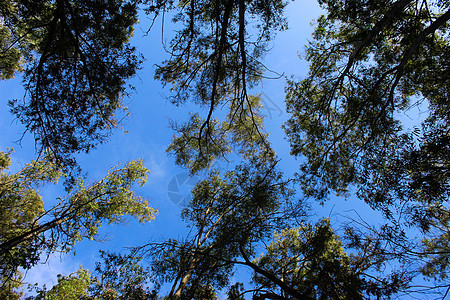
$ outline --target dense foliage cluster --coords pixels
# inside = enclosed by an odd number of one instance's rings
[[[54,1],[40,0],[38,1],[2,1],[0,8],[1,19],[0,28],[1,47],[0,64],[0,74],[2,79],[12,78],[16,72],[22,71],[26,94],[23,100],[10,99],[11,110],[25,126],[27,130],[33,133],[40,150],[49,150],[58,159],[73,163],[72,153],[87,152],[93,147],[107,138],[112,128],[116,127],[119,118],[118,111],[125,108],[121,102],[123,97],[127,92],[126,81],[134,75],[142,60],[129,43],[137,17],[137,3],[126,1],[70,1],[62,0]]]

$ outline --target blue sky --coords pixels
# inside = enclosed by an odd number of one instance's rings
[[[167,191],[173,188],[168,185],[187,171],[174,165],[174,158],[165,152],[173,134],[169,126],[169,120],[185,120],[190,112],[197,112],[198,108],[191,105],[176,107],[166,100],[168,89],[164,90],[159,82],[153,79],[155,64],[161,62],[166,56],[161,44],[161,20],[156,23],[149,36],[144,36],[144,31],[149,22],[142,16],[141,23],[135,31],[134,43],[138,49],[146,58],[146,62],[131,83],[137,88],[125,102],[129,108],[130,115],[121,125],[123,129],[116,130],[108,143],[101,145],[89,155],[80,155],[78,160],[91,181],[100,179],[107,174],[108,169],[118,164],[124,164],[134,159],[143,158],[146,166],[152,171],[147,185],[137,190],[138,194],[150,201],[151,205],[159,210],[155,220],[149,224],[141,225],[132,220],[125,226],[104,226],[101,232],[109,238],[102,243],[83,241],[76,246],[76,254],[53,255],[45,265],[40,265],[28,272],[25,281],[32,283],[37,282],[49,286],[56,282],[56,274],[66,275],[77,270],[80,265],[91,270],[99,257],[98,250],[120,251],[125,247],[135,246],[150,241],[160,241],[170,237],[182,237],[187,231],[179,216],[181,208],[172,202]],[[302,52],[312,31],[310,23],[321,14],[317,2],[308,0],[289,3],[286,13],[290,29],[278,34],[272,44],[272,49],[265,59],[265,63],[270,69],[288,76],[292,75],[299,79],[305,77],[307,72],[307,63],[298,58],[298,53]],[[18,77],[14,80],[0,82],[0,102],[3,108],[0,112],[0,150],[4,150],[8,147],[16,148],[13,157],[13,170],[17,170],[35,157],[34,142],[32,135],[28,133],[24,137],[20,146],[14,142],[20,139],[24,129],[8,111],[7,104],[8,99],[20,99],[24,96],[21,81]],[[280,168],[289,175],[296,171],[298,164],[289,154],[289,146],[280,125],[289,117],[284,110],[284,79],[277,80],[265,80],[253,93],[262,93],[265,106],[266,120],[265,126],[270,135],[270,140],[281,159]],[[347,200],[337,199],[317,208],[317,218],[331,214],[341,212],[363,206],[356,199]],[[45,186],[40,189],[45,201],[49,204],[61,194],[61,188],[57,186]],[[165,27],[164,37],[167,43],[171,35],[170,30],[172,26],[168,23]],[[362,213],[372,214],[367,209],[358,209]],[[187,192],[186,186],[180,193]],[[200,110],[201,115],[207,113]]]

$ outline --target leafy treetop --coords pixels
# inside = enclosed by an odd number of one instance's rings
[[[80,1],[60,0],[54,1],[40,0],[38,1],[3,1],[0,5],[0,44],[1,48],[0,61],[0,79],[10,79],[17,72],[25,71],[23,78],[26,94],[23,100],[10,100],[11,110],[34,136],[40,151],[49,151],[58,159],[67,163],[74,163],[71,154],[83,151],[87,152],[94,146],[108,137],[111,129],[117,126],[118,120],[117,112],[124,109],[122,99],[127,93],[126,81],[136,73],[142,58],[135,54],[135,49],[129,43],[137,17],[137,2],[117,0],[111,1]]]
[[[421,1],[403,0],[370,1],[349,0],[345,1],[319,1],[327,13],[318,19],[312,41],[306,49],[306,58],[310,63],[309,75],[301,82],[289,81],[287,89],[287,108],[291,115],[285,126],[293,155],[306,157],[299,175],[299,181],[306,195],[322,200],[326,199],[331,189],[339,194],[348,195],[349,186],[355,186],[358,196],[375,208],[383,210],[387,216],[391,215],[393,206],[406,211],[421,212],[413,217],[424,230],[433,218],[430,206],[439,206],[449,199],[450,149],[449,117],[450,77],[450,45],[448,40],[450,13],[447,1]],[[400,115],[409,113],[415,107],[428,108],[429,113],[422,124],[416,123],[411,127],[406,125]]]
[[[0,223],[0,254],[1,260],[0,269],[2,281],[2,286],[10,285],[19,267],[27,270],[38,263],[42,253],[51,253],[55,251],[70,251],[75,243],[83,239],[95,239],[99,228],[105,220],[109,224],[122,222],[126,214],[136,217],[140,222],[144,223],[153,219],[156,211],[149,206],[147,201],[136,195],[132,190],[134,183],[145,184],[148,171],[143,165],[142,161],[134,161],[119,169],[111,170],[107,176],[94,184],[86,185],[81,177],[65,197],[58,198],[55,204],[50,204],[48,200],[44,201],[35,188],[47,182],[55,182],[63,175],[51,155],[43,159],[28,164],[17,173],[10,174],[3,172],[10,164],[9,153],[0,152],[1,171],[0,178],[0,212],[3,217]]]

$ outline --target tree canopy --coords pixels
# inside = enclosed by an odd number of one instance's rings
[[[40,151],[50,151],[57,158],[73,165],[73,153],[87,152],[97,144],[104,141],[121,118],[120,111],[126,109],[121,99],[128,93],[127,80],[135,74],[142,60],[129,42],[133,32],[133,27],[137,20],[137,1],[74,1],[60,0],[56,1],[41,0],[37,1],[3,1],[0,5],[0,43],[2,47],[0,59],[0,78],[5,79],[13,78],[16,73],[22,73],[26,94],[23,99],[10,99],[11,112],[25,125],[26,130],[32,132]]]
[[[448,33],[450,13],[447,1],[319,1],[327,13],[318,19],[312,40],[306,49],[306,58],[310,63],[310,70],[307,77],[299,82],[289,81],[287,89],[287,108],[291,116],[284,126],[291,145],[291,154],[307,159],[301,164],[298,180],[306,195],[324,201],[332,190],[339,195],[355,195],[383,213],[397,225],[391,227],[400,240],[406,228],[416,227],[421,230],[423,239],[422,250],[417,252],[429,260],[424,274],[431,275],[436,259],[442,259],[441,254],[448,257],[448,246],[441,247],[448,234],[448,201],[450,193],[449,92],[450,83],[449,68],[449,46]],[[414,109],[418,107],[427,112],[425,119],[410,126],[405,120],[405,115],[421,120]],[[446,268],[445,258],[440,265],[438,273]],[[431,248],[428,236],[434,236]]]
[[[193,173],[197,172],[200,164],[204,167],[209,166],[214,159],[223,157],[230,152],[230,145],[247,146],[246,148],[260,148],[262,153],[269,151],[269,143],[263,131],[261,118],[259,114],[260,102],[257,96],[250,96],[250,91],[265,75],[266,66],[260,61],[268,50],[268,44],[277,32],[286,29],[286,21],[282,13],[287,3],[279,0],[259,1],[247,1],[241,0],[215,1],[180,1],[170,2],[169,8],[175,9],[174,22],[183,24],[170,43],[167,50],[170,54],[170,58],[157,66],[155,77],[165,85],[170,85],[172,93],[171,100],[174,104],[180,105],[188,101],[198,104],[200,108],[207,108],[206,116],[192,115],[187,124],[173,127],[179,136],[175,138],[169,150],[176,150],[177,162],[182,162],[187,159],[180,157],[190,150],[189,159],[195,163],[195,167],[187,165]],[[218,119],[219,111],[225,111],[224,124]],[[232,135],[232,144],[224,138]]]
[[[285,127],[293,155],[306,157],[307,161],[301,165],[301,184],[306,194],[323,200],[331,190],[344,195],[350,186],[356,186],[358,196],[375,207],[388,210],[393,203],[412,200],[422,203],[441,203],[448,199],[449,149],[448,105],[450,78],[448,74],[449,62],[448,22],[450,18],[447,1],[319,1],[328,13],[318,19],[312,42],[306,47],[306,58],[310,63],[310,71],[307,77],[300,82],[290,81],[287,90],[287,108],[291,116]],[[428,109],[429,113],[422,124],[415,124],[411,127],[405,126],[400,117],[418,105]]]
[[[280,233],[275,234],[272,242],[266,248],[266,253],[255,259],[255,263],[261,268],[279,277],[282,282],[298,293],[300,299],[363,299],[372,297],[383,298],[390,296],[405,286],[405,281],[401,279],[402,273],[376,278],[370,274],[376,274],[376,262],[365,260],[367,256],[374,255],[375,251],[366,250],[364,256],[358,254],[347,254],[339,237],[334,234],[328,219],[322,219],[316,225],[304,224],[300,227],[285,229]],[[258,299],[270,299],[275,295],[281,295],[290,299],[294,296],[283,291],[277,292],[278,287],[266,277],[256,273],[253,278],[258,287]]]
[[[290,116],[283,126],[293,155],[301,167],[292,179],[281,171],[278,157],[265,130],[261,95],[253,94],[253,88],[265,78],[279,76],[264,65],[264,58],[277,32],[287,29],[288,22],[283,13],[287,3],[277,0],[175,1],[171,0],[43,1],[0,1],[0,79],[8,80],[21,73],[26,93],[23,100],[10,100],[11,111],[34,136],[40,156],[17,173],[7,171],[11,153],[0,152],[0,214],[5,217],[0,221],[1,297],[20,299],[21,269],[27,270],[39,263],[42,254],[72,250],[80,239],[95,239],[102,222],[117,223],[128,214],[145,223],[153,219],[156,211],[132,190],[136,182],[144,185],[148,171],[141,159],[113,169],[101,180],[87,185],[82,177],[67,186],[67,195],[50,202],[39,195],[38,185],[55,182],[75,165],[74,153],[86,152],[105,141],[121,117],[122,99],[129,91],[128,80],[135,75],[143,59],[129,42],[140,11],[154,20],[169,14],[177,29],[165,47],[169,57],[156,65],[154,78],[170,88],[169,98],[174,105],[196,104],[185,122],[172,121],[173,137],[166,151],[175,156],[175,163],[202,179],[193,187],[189,203],[180,214],[189,231],[187,235],[152,242],[133,248],[129,254],[102,252],[94,273],[82,267],[75,273],[59,276],[55,287],[35,287],[34,299],[219,299],[225,295],[230,299],[381,299],[434,293],[444,299],[449,292],[450,174],[449,90],[450,86],[449,0],[317,0],[324,12],[316,21],[313,35],[303,55],[309,64],[309,73],[286,81],[286,109]],[[334,216],[314,216],[315,202],[333,201],[334,194],[363,202],[383,216],[376,223],[346,214],[343,222]],[[234,161],[228,169],[215,169],[215,161],[227,161],[232,155]],[[252,272],[241,282],[232,278],[241,269]],[[408,113],[415,120],[411,126],[404,118]],[[427,111],[426,117],[418,116],[416,108]]]
[[[235,261],[243,253],[253,253],[255,245],[269,235],[273,229],[282,227],[294,216],[299,218],[305,213],[302,206],[293,205],[289,189],[281,179],[281,174],[275,170],[272,164],[253,162],[248,164],[237,166],[235,171],[229,172],[222,176],[216,171],[212,171],[208,178],[198,183],[192,191],[193,197],[188,206],[182,213],[182,217],[193,231],[193,235],[181,240],[169,240],[162,243],[154,243],[141,247],[137,251],[152,258],[152,270],[160,280],[172,283],[172,289],[169,296],[175,299],[188,299],[194,296],[200,286],[216,290],[226,287],[230,279]]]
[[[86,184],[81,177],[74,188],[68,191],[66,195],[52,201],[49,199],[43,200],[36,188],[46,183],[56,183],[63,174],[53,159],[49,157],[29,164],[17,173],[9,174],[4,172],[10,165],[9,153],[0,152],[0,193],[1,197],[0,210],[2,217],[0,224],[0,253],[1,261],[0,266],[2,290],[13,286],[19,267],[27,271],[41,260],[41,254],[49,254],[58,251],[70,251],[76,243],[83,239],[96,239],[99,227],[105,222],[111,223],[120,223],[126,215],[134,216],[141,222],[147,222],[153,219],[156,211],[150,207],[147,201],[134,194],[132,187],[134,183],[144,184],[149,171],[142,165],[142,161],[134,161],[119,169],[111,170],[105,178],[93,184]]]

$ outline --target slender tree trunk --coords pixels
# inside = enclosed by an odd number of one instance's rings
[[[179,300],[183,291],[193,274],[197,266],[201,259],[202,258],[198,257],[193,259],[189,265],[188,271],[187,272],[181,280],[174,294],[169,295],[169,298],[173,300]]]
[[[32,239],[37,236],[46,231],[56,227],[71,218],[68,216],[64,216],[66,217],[61,217],[54,220],[46,223],[35,228],[25,233],[4,242],[0,246],[0,256],[4,255],[7,252],[20,244]]]

